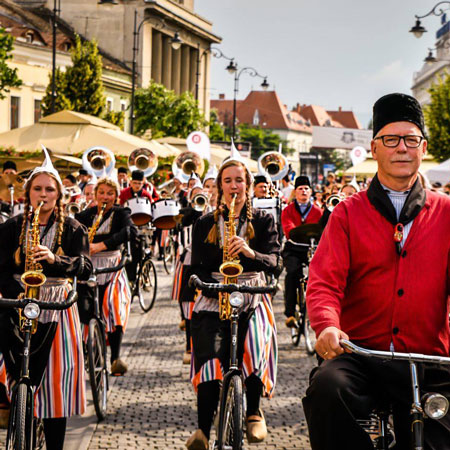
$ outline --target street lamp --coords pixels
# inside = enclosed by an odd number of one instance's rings
[[[236,129],[236,103],[239,86],[239,82],[240,76],[244,73],[248,73],[250,76],[255,77],[263,78],[263,83],[262,81],[261,86],[265,91],[268,89],[269,85],[267,81],[267,76],[263,76],[258,73],[255,68],[249,67],[244,67],[238,71],[238,66],[235,62],[230,68],[231,61],[229,65],[226,69],[229,73],[234,73],[234,90],[233,107],[233,111],[232,134],[233,140],[235,139]]]
[[[434,6],[428,13],[422,16],[415,15],[416,21],[415,25],[409,30],[416,38],[421,38],[423,34],[428,31],[422,26],[420,19],[426,18],[431,15],[442,16],[445,12],[445,11],[450,9],[450,1],[441,1]],[[446,7],[442,6],[445,5]]]
[[[54,4],[52,20],[53,35],[52,50],[52,83],[51,106],[51,111],[52,115],[55,111],[56,91],[56,83],[55,79],[56,73],[56,44],[57,22],[57,16],[61,10],[60,0],[54,0]]]
[[[231,75],[237,70],[234,67],[234,71],[230,71],[228,67],[233,64],[234,59],[228,57],[219,49],[215,47],[207,48],[200,53],[200,42],[197,45],[198,50],[197,54],[196,69],[196,74],[195,95],[195,99],[198,100],[199,93],[199,89],[200,67],[201,61],[205,54],[210,52],[214,57],[219,58],[223,58],[229,60],[230,62],[227,69]]]
[[[133,44],[132,74],[132,87],[130,107],[130,134],[134,134],[134,106],[136,83],[137,53],[139,49],[139,35],[142,27],[145,23],[150,21],[150,18],[145,18],[137,25],[137,17],[138,13],[135,8],[134,19]],[[178,50],[183,42],[179,35],[177,30],[174,35],[170,40],[171,45],[174,50]],[[165,20],[161,19],[162,29],[166,26],[164,21]]]
[[[428,51],[429,49],[428,55],[424,58],[424,62],[427,64],[432,64],[436,62],[437,62],[437,60],[435,56],[433,54],[433,49],[429,48]]]

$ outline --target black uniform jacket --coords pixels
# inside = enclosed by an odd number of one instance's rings
[[[49,249],[55,254],[55,260],[54,264],[50,264],[44,261],[40,262],[42,266],[44,274],[48,277],[70,277],[77,276],[79,280],[87,280],[92,272],[92,264],[89,258],[89,248],[87,231],[79,222],[66,216],[61,242],[63,256],[56,255],[59,246],[55,241],[54,248]],[[16,298],[23,290],[18,282],[14,280],[13,275],[24,273],[25,258],[22,245],[21,264],[17,267],[14,257],[16,250],[19,246],[19,239],[21,231],[23,218],[23,214],[19,214],[0,225],[0,293],[7,298]],[[49,226],[54,220],[53,214],[49,222]]]
[[[257,257],[253,260],[241,254],[239,255],[240,263],[243,266],[244,272],[273,272],[278,266],[278,262],[280,254],[280,247],[277,230],[274,221],[273,216],[261,210],[253,208],[252,224],[255,231],[255,236],[248,244],[254,251]],[[199,276],[203,282],[216,282],[216,280],[211,276],[212,272],[219,272],[219,268],[223,261],[223,249],[217,244],[206,243],[207,237],[214,223],[214,215],[213,211],[199,218],[194,225],[192,248],[192,272]],[[246,205],[241,211],[237,231],[246,219]],[[226,209],[224,216],[224,221],[228,220],[228,210]],[[218,297],[215,295],[204,292],[205,296]]]
[[[137,234],[137,230],[131,219],[130,213],[129,209],[115,205],[105,213],[99,225],[99,228],[112,215],[113,215],[110,228],[106,234],[96,234],[93,241],[94,243],[103,242],[108,250],[116,250],[120,248],[121,244],[125,244],[127,241],[127,226],[130,231],[130,239],[135,239]],[[98,211],[96,206],[87,209],[79,213],[75,216],[78,221],[88,228],[92,227],[93,224]]]

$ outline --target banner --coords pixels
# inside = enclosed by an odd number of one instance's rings
[[[358,146],[364,147],[368,151],[370,148],[370,144],[372,137],[372,130],[352,129],[345,128],[325,127],[313,126],[312,146],[322,148],[352,149]]]

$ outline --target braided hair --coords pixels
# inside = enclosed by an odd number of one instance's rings
[[[30,193],[34,178],[44,173],[55,180],[58,192],[58,196],[55,209],[56,220],[58,224],[57,237],[57,243],[58,249],[57,254],[62,254],[61,244],[65,218],[65,209],[62,200],[62,193],[61,188],[57,180],[51,173],[43,172],[39,172],[32,177],[26,185],[25,192],[24,211],[21,229],[21,233],[19,239],[19,246],[15,253],[15,261],[16,265],[20,265],[21,261],[21,248],[25,240],[26,230],[27,224],[31,217],[32,212],[30,207],[31,203],[30,198]]]
[[[229,167],[241,167],[244,169],[246,182],[246,198],[247,228],[245,237],[247,241],[253,239],[255,235],[254,228],[251,222],[253,217],[250,190],[252,185],[251,176],[247,168],[242,162],[235,160],[229,160],[222,165],[219,170],[216,181],[218,190],[217,207],[214,213],[214,224],[210,230],[206,239],[205,242],[215,244],[217,244],[219,233],[219,227],[218,223],[219,217],[224,215],[225,207],[223,198],[222,177],[224,170]]]

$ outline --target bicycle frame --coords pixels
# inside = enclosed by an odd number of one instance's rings
[[[423,450],[424,440],[424,418],[426,415],[421,403],[419,383],[416,363],[431,363],[443,365],[450,365],[450,357],[434,356],[412,353],[403,353],[391,351],[381,351],[369,350],[358,346],[347,340],[341,340],[340,343],[342,347],[356,354],[368,357],[373,357],[388,360],[400,360],[409,362],[413,401],[410,412],[411,420],[411,429],[413,441],[413,446],[414,450]]]

